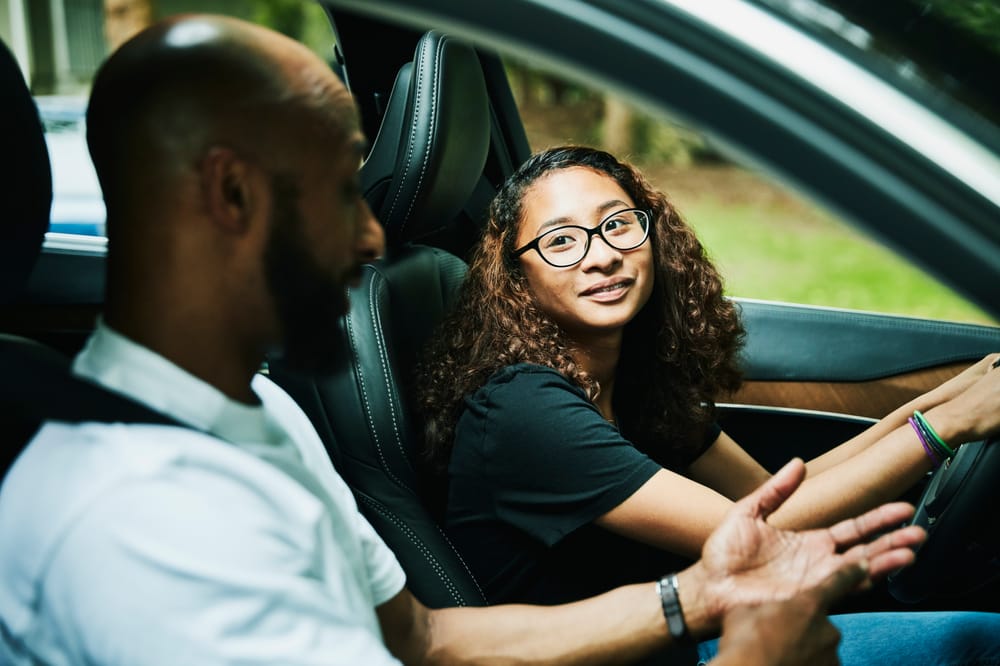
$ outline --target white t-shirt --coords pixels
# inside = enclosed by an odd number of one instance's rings
[[[349,489],[335,471],[309,419],[285,392],[261,375],[251,385],[262,404],[256,408],[238,403],[160,356],[101,324],[73,364],[73,371],[206,432],[158,425],[47,422],[14,464],[0,489],[0,663],[95,664],[397,664],[384,646],[374,609],[402,590],[405,575],[392,553],[360,514]]]

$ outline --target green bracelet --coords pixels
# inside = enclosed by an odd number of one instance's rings
[[[941,437],[940,437],[919,410],[913,412],[913,419],[918,423],[933,445],[940,450],[942,454],[950,458],[954,457],[955,451],[945,443]]]

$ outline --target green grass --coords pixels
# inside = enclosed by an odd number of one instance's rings
[[[797,207],[752,205],[732,202],[728,203],[707,196],[688,202],[683,208],[686,219],[694,227],[725,278],[729,295],[901,314],[938,319],[993,324],[997,322],[941,284],[898,257],[844,225],[817,214],[803,214]]]

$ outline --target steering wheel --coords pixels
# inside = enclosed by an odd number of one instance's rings
[[[918,549],[915,563],[888,576],[889,592],[900,602],[916,603],[930,597],[964,593],[991,581],[1000,574],[1000,509],[1000,441],[987,440],[962,445],[952,460],[947,461],[936,470],[924,490],[910,524],[922,526],[927,532],[927,539]]]

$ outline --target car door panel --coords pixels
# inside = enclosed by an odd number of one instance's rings
[[[990,352],[1000,350],[1000,327],[954,323],[855,311],[738,299],[748,334],[743,354],[745,382],[737,392],[720,400],[720,420],[725,430],[767,467],[774,469],[794,455],[809,459],[850,438],[897,407],[944,382]]]
[[[1000,327],[937,321],[874,313],[741,299],[737,298],[748,333],[743,365],[748,379],[786,381],[867,381],[946,364],[978,360],[988,353],[1000,349]]]
[[[953,377],[970,365],[964,361],[921,370],[917,370],[868,381],[745,381],[742,387],[728,401],[736,404],[768,406],[833,412],[871,418],[882,418],[897,407]]]

